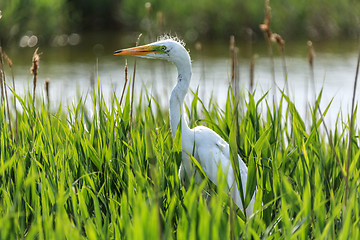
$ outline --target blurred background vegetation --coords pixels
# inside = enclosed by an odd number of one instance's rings
[[[264,1],[226,0],[184,0],[180,1],[168,0],[64,0],[0,0],[0,7],[2,17],[0,24],[0,38],[2,45],[12,43],[19,43],[22,37],[34,34],[42,44],[52,43],[56,37],[64,34],[79,33],[77,34],[90,33],[112,32],[116,34],[124,34],[142,32],[152,38],[165,32],[176,34],[188,42],[228,39],[229,35],[234,35],[239,39],[245,39],[251,37],[258,38],[263,37],[258,25],[264,20]],[[286,39],[302,39],[306,38],[315,39],[356,38],[360,30],[360,0],[274,0],[270,2],[272,10],[272,20],[271,24],[273,31],[279,33]]]

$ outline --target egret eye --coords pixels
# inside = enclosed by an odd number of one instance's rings
[[[162,46],[161,49],[161,50],[165,51],[167,49],[166,46]]]

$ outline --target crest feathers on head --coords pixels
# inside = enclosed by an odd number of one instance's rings
[[[180,44],[184,47],[185,47],[185,42],[178,37],[176,36],[172,36],[169,34],[165,34],[163,35],[157,38],[159,39],[156,40],[161,41],[168,40],[172,40]]]

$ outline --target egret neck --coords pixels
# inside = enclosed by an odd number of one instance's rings
[[[191,62],[189,54],[185,54],[183,57],[177,59],[173,62],[177,68],[178,72],[177,84],[173,89],[170,98],[170,120],[171,130],[173,137],[175,137],[177,128],[179,127],[179,123],[181,119],[181,126],[182,132],[186,131],[190,131],[188,126],[184,117],[185,112],[184,107],[184,101],[186,94],[188,90],[192,72],[191,71]]]

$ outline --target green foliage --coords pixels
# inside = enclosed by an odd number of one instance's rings
[[[159,239],[227,239],[231,237],[249,239],[253,238],[288,239],[328,238],[355,239],[359,238],[359,184],[357,179],[360,154],[357,137],[353,138],[349,183],[350,192],[345,206],[345,183],[335,157],[323,132],[316,108],[311,108],[313,122],[307,127],[288,97],[282,96],[275,109],[267,102],[265,96],[256,100],[253,93],[238,100],[229,89],[225,110],[220,110],[214,101],[207,109],[194,91],[195,99],[186,110],[197,117],[191,117],[191,125],[205,124],[229,141],[233,158],[239,153],[249,167],[246,195],[241,197],[246,206],[256,186],[257,190],[254,214],[247,219],[233,205],[226,190],[226,184],[220,173],[217,187],[209,183],[205,176],[202,184],[198,185],[191,179],[187,189],[181,186],[178,176],[181,154],[181,136],[171,137],[168,113],[162,109],[153,97],[147,95],[139,104],[131,122],[130,115],[130,97],[129,90],[122,107],[115,94],[109,104],[105,103],[101,88],[64,110],[60,105],[55,111],[49,111],[45,103],[40,101],[34,108],[31,92],[17,99],[21,103],[22,111],[18,112],[17,140],[10,135],[4,105],[0,112],[0,211],[1,239],[33,238],[40,239]],[[344,123],[343,128],[337,126],[333,133],[333,144],[343,166],[347,155],[348,123]],[[92,101],[92,110],[85,107],[85,100]],[[260,111],[265,106],[268,111]]]
[[[252,29],[258,36],[263,36],[258,25],[264,22],[264,11],[265,1],[224,0],[220,2],[215,0],[200,0],[196,1],[186,0],[181,1],[163,0],[124,0],[121,4],[121,16],[126,21],[125,25],[129,26],[133,29],[140,29],[144,32],[148,32],[149,20],[153,23],[152,30],[159,30],[161,35],[164,29],[171,32],[175,32],[181,35],[188,42],[200,37],[207,39],[216,39],[226,37],[226,41],[229,35],[235,34],[240,38],[249,38],[249,33],[248,29]],[[357,37],[359,21],[358,17],[360,13],[360,3],[352,0],[346,0],[342,1],[332,0],[299,1],[295,0],[290,0],[286,1],[270,1],[272,17],[271,22],[271,26],[274,32],[278,32],[287,39],[303,37],[322,38],[350,36]],[[157,27],[160,23],[157,13],[161,12],[164,15],[164,26]],[[144,6],[147,2],[151,2],[151,10],[149,14]],[[347,18],[342,17],[344,12],[348,13]]]
[[[211,40],[215,39],[228,40],[228,35],[236,35],[238,39],[249,39],[251,30],[258,36],[262,36],[259,26],[264,20],[264,9],[265,1],[225,0],[220,2],[215,0],[200,0],[196,1],[186,0],[179,1],[165,0],[124,0],[120,1],[112,0],[97,1],[93,0],[86,1],[64,0],[38,0],[34,1],[22,0],[1,0],[0,7],[3,16],[0,22],[0,34],[5,42],[17,41],[29,31],[40,37],[41,40],[48,39],[54,35],[81,31],[108,30],[124,33],[138,31],[148,34],[150,38],[167,33],[178,34],[189,43],[199,39]],[[300,1],[296,0],[270,1],[272,12],[271,26],[274,32],[278,32],[287,39],[301,37],[323,39],[338,37],[357,37],[359,32],[360,1],[350,0],[317,0],[313,1],[307,0]]]
[[[70,15],[70,11],[66,0],[38,0],[34,1],[20,0],[2,0],[0,3],[0,10],[2,10],[2,17],[0,23],[0,31],[3,40],[13,40],[16,36],[16,39],[24,35],[29,31],[41,37],[49,37],[53,34],[60,34],[67,30],[68,30],[69,25],[73,23]]]

